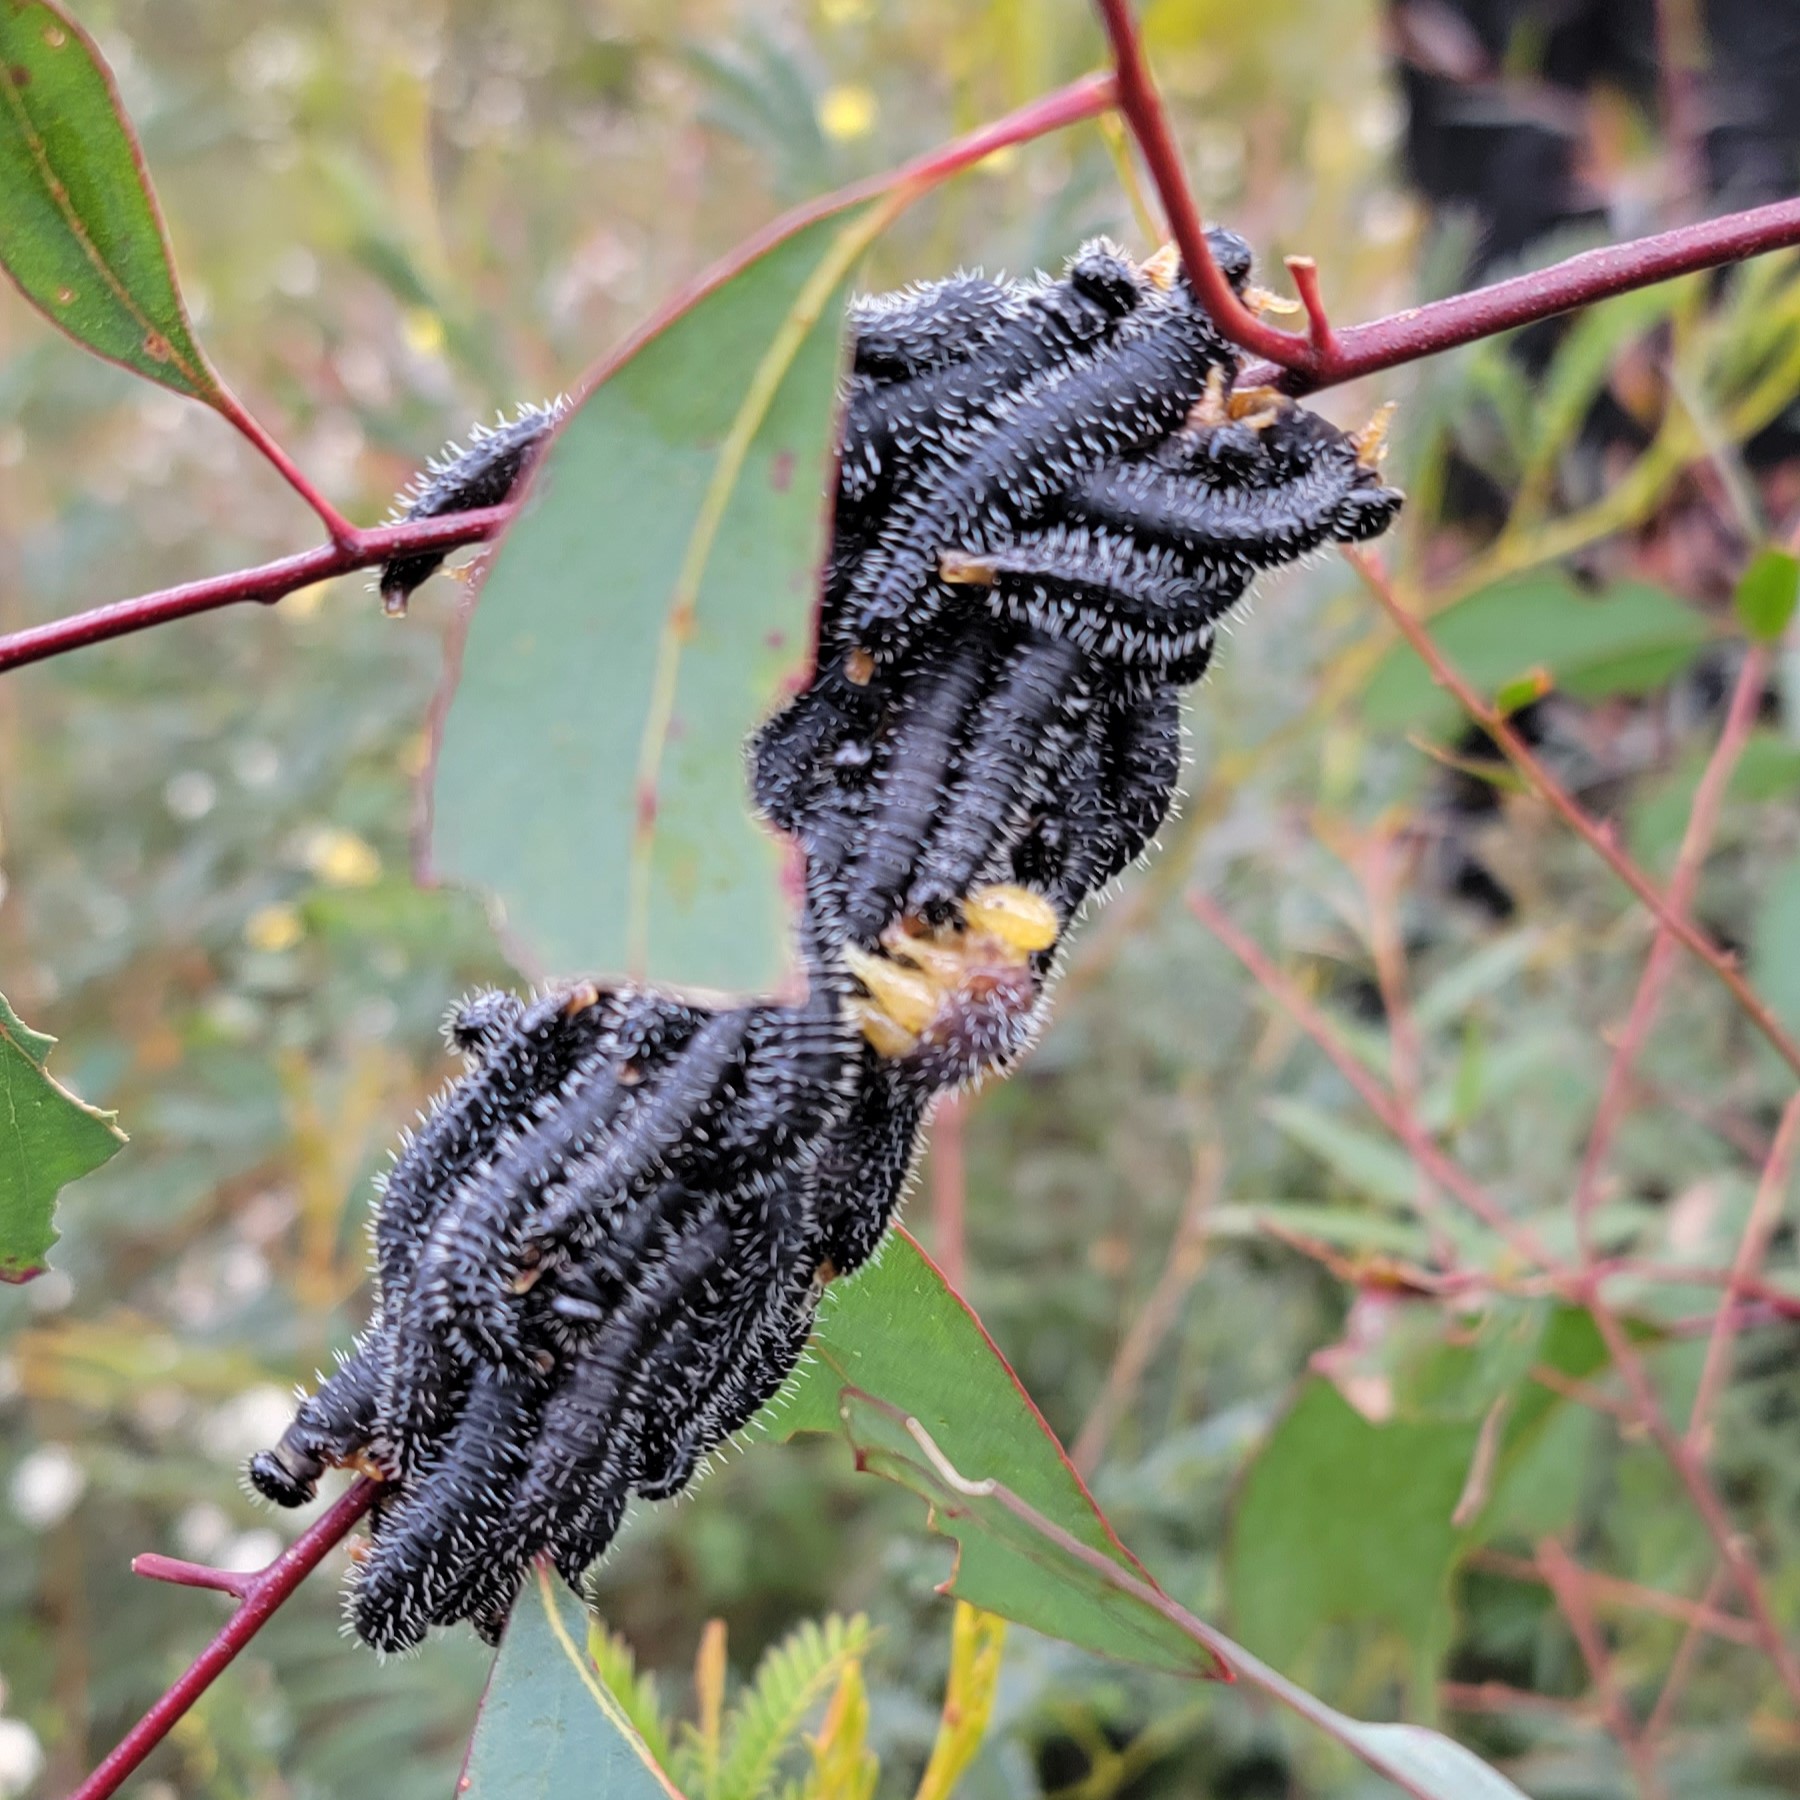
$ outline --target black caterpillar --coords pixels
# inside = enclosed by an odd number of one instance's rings
[[[1237,361],[1166,254],[1140,266],[1099,242],[1076,255],[1062,280],[1004,286],[969,276],[855,306],[835,522],[812,678],[750,746],[755,805],[804,852],[806,1001],[709,1009],[641,988],[572,984],[531,1001],[485,993],[459,1007],[446,1030],[469,1063],[397,1157],[376,1211],[379,1310],[355,1353],[249,1470],[256,1487],[284,1506],[307,1500],[327,1466],[361,1466],[386,1482],[350,1599],[355,1630],[386,1651],[460,1618],[496,1638],[531,1561],[546,1555],[572,1584],[611,1541],[629,1498],[674,1495],[712,1448],[747,1422],[794,1369],[824,1284],[862,1266],[886,1233],[938,1094],[1013,1065],[1037,1032],[1046,980],[1076,912],[1145,849],[1167,814],[1179,769],[1179,690],[1207,668],[1218,623],[1259,570],[1386,528],[1402,500],[1376,473],[1378,432],[1353,439],[1273,393],[1233,391]],[[491,503],[531,462],[555,418],[533,411],[434,472],[413,513]],[[1214,251],[1240,288],[1251,264],[1241,239],[1215,232]],[[415,557],[382,571],[383,594],[404,596],[429,570]]]

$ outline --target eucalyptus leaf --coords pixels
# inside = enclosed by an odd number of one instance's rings
[[[749,810],[741,746],[808,651],[822,541],[838,362],[838,322],[849,268],[872,233],[869,212],[797,231],[657,333],[574,411],[544,458],[530,503],[496,552],[461,650],[434,771],[435,868],[490,895],[523,962],[541,972],[607,971],[714,990],[767,991],[788,974],[791,928],[782,848]]]
[[[108,70],[95,44],[63,9],[47,0],[10,0],[0,8],[0,265],[44,316],[85,347],[154,381],[212,405],[222,404],[224,393],[191,332],[155,200],[137,143]]]
[[[57,1040],[28,1028],[0,995],[0,1280],[25,1281],[43,1271],[45,1255],[57,1237],[52,1221],[55,1200],[62,1187],[106,1163],[127,1140],[115,1123],[116,1114],[89,1106],[60,1085],[46,1070],[47,1055]]]

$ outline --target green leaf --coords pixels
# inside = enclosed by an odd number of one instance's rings
[[[1800,856],[1784,862],[1774,875],[1758,909],[1751,936],[1750,973],[1754,986],[1784,1025],[1791,1030],[1800,1029]]]
[[[1270,1100],[1264,1110],[1282,1132],[1320,1159],[1353,1190],[1383,1204],[1410,1209],[1416,1204],[1420,1177],[1410,1157],[1389,1138],[1345,1123],[1325,1111],[1300,1101],[1282,1098]]]
[[[1328,1631],[1340,1626],[1379,1637],[1397,1676],[1425,1699],[1453,1630],[1448,1587],[1462,1536],[1451,1520],[1467,1476],[1479,1429],[1473,1422],[1432,1420],[1371,1424],[1323,1380],[1311,1380],[1271,1435],[1240,1487],[1228,1549],[1226,1575],[1232,1618],[1253,1649],[1284,1666],[1305,1666],[1316,1656]]]
[[[1792,618],[1800,595],[1800,559],[1787,550],[1770,547],[1754,558],[1739,580],[1733,599],[1738,619],[1751,637],[1771,642],[1780,639]]]
[[[218,381],[192,336],[148,177],[107,68],[92,41],[59,6],[40,0],[8,0],[0,9],[0,264],[28,299],[62,330],[91,350],[161,384],[215,406],[224,398]]]
[[[778,1434],[840,1431],[839,1394],[852,1387],[912,1416],[963,1466],[1004,1473],[1010,1487],[1061,1530],[1140,1580],[1150,1580],[1113,1532],[1052,1434],[980,1324],[912,1241],[902,1233],[890,1240],[875,1265],[829,1290],[807,1365],[789,1391],[763,1416]],[[1217,1673],[1216,1661],[1182,1633],[1139,1608],[1120,1607],[1110,1591],[1048,1580],[1034,1544],[973,1527],[951,1530],[961,1548],[947,1590],[972,1604],[1076,1644],[1133,1662],[1192,1675]]]
[[[1544,948],[1547,932],[1535,926],[1508,932],[1464,956],[1421,991],[1414,1007],[1414,1021],[1420,1031],[1433,1031],[1453,1024],[1470,1008],[1516,978]]]
[[[798,231],[674,321],[585,400],[547,453],[532,502],[497,551],[469,630],[436,761],[434,847],[438,871],[487,889],[528,962],[542,969],[625,972],[689,986],[764,991],[779,984],[788,968],[790,929],[780,847],[747,806],[741,746],[808,647],[817,580],[838,366],[837,325],[848,272],[885,215],[879,209]]]
[[[976,1532],[1014,1545],[1017,1556],[1037,1562],[1047,1582],[1088,1593],[1097,1607],[1108,1595],[1116,1618],[1123,1620],[1132,1609],[1146,1620],[1153,1618],[1211,1654],[1237,1679],[1284,1703],[1418,1800],[1525,1800],[1519,1790],[1460,1746],[1434,1732],[1408,1725],[1369,1725],[1338,1713],[1244,1648],[1178,1606],[1143,1575],[1068,1533],[996,1479],[972,1479],[956,1467],[918,1422],[902,1410],[850,1389],[842,1397],[842,1418],[862,1468],[903,1485],[929,1501],[933,1525],[967,1546]]]
[[[457,1793],[459,1800],[612,1800],[681,1800],[583,1651],[588,1625],[580,1603],[541,1571],[521,1592],[490,1678]]]
[[[1637,786],[1628,813],[1627,836],[1633,858],[1653,869],[1670,868],[1679,849],[1691,813],[1694,796],[1711,754],[1711,745],[1697,745],[1662,775]],[[1728,808],[1790,797],[1800,786],[1800,747],[1777,731],[1761,730],[1750,735],[1730,775],[1724,798]]]
[[[1698,613],[1665,591],[1642,583],[1620,583],[1597,597],[1581,593],[1560,573],[1543,572],[1489,586],[1448,608],[1431,622],[1431,635],[1449,661],[1481,691],[1494,694],[1541,665],[1560,688],[1582,699],[1646,692],[1670,679],[1709,638],[1707,623]],[[1385,731],[1449,728],[1462,716],[1454,699],[1439,688],[1409,645],[1399,644],[1380,662],[1363,695],[1363,709],[1370,726]]]
[[[27,1028],[0,995],[0,1281],[26,1281],[43,1271],[45,1255],[57,1238],[51,1218],[59,1189],[107,1162],[127,1140],[114,1122],[116,1114],[95,1109],[64,1089],[46,1070],[47,1055],[57,1040]]]
[[[1488,1504],[1472,1528],[1482,1542],[1507,1534],[1532,1542],[1574,1525],[1592,1478],[1591,1459],[1596,1445],[1610,1445],[1611,1437],[1599,1415],[1564,1398],[1539,1382],[1526,1380],[1514,1392]],[[1536,1361],[1578,1381],[1589,1381],[1606,1368],[1609,1355],[1590,1314],[1576,1306],[1553,1306],[1537,1349]]]

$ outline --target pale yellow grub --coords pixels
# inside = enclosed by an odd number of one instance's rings
[[[939,574],[944,581],[959,585],[973,585],[990,588],[996,584],[997,572],[993,563],[978,553],[947,548],[939,554]]]
[[[1253,283],[1245,289],[1242,297],[1245,305],[1256,314],[1295,315],[1304,311],[1304,306],[1297,298],[1281,295]]]
[[[1208,374],[1204,392],[1191,408],[1186,420],[1187,427],[1194,429],[1216,428],[1229,422],[1230,412],[1223,367],[1215,365]]]
[[[1386,453],[1389,427],[1397,408],[1396,402],[1388,402],[1378,409],[1365,426],[1351,435],[1351,442],[1355,448],[1359,465],[1370,470],[1378,469]]]
[[[851,1002],[851,1016],[861,1035],[880,1055],[890,1058],[901,1058],[911,1053],[918,1045],[918,1037],[902,1029],[871,1000],[859,999]]]
[[[1286,397],[1277,389],[1264,385],[1248,387],[1234,392],[1229,400],[1229,413],[1233,422],[1240,423],[1253,430],[1260,430],[1273,423],[1281,416],[1287,404]]]
[[[971,930],[981,932],[1021,957],[1050,948],[1058,936],[1061,925],[1054,907],[1042,895],[1014,884],[1001,884],[974,891],[964,902],[964,915]]]
[[[844,956],[851,973],[868,989],[871,997],[901,1030],[918,1034],[936,1015],[941,1003],[941,986],[916,968],[909,968],[890,959],[849,945]]]
[[[1156,289],[1165,292],[1172,288],[1180,267],[1180,253],[1176,243],[1168,242],[1140,265],[1140,274]]]

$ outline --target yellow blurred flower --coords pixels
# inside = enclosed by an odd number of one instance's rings
[[[379,853],[365,840],[353,832],[335,827],[321,827],[308,836],[304,850],[305,865],[316,877],[327,885],[337,887],[361,887],[371,885],[380,878],[382,867]]]
[[[821,129],[828,138],[842,142],[866,136],[873,128],[877,114],[877,99],[872,89],[860,83],[845,83],[833,87],[824,94],[819,104],[818,115]]]
[[[271,953],[276,953],[292,948],[304,936],[304,928],[298,912],[290,905],[273,903],[259,908],[248,917],[243,928],[244,941],[254,950]]]
[[[401,321],[402,337],[409,350],[420,356],[437,356],[444,349],[446,334],[441,317],[431,308],[416,306],[406,309]]]
[[[873,0],[820,0],[819,11],[822,21],[830,27],[840,28],[859,23],[868,18],[873,10]]]

